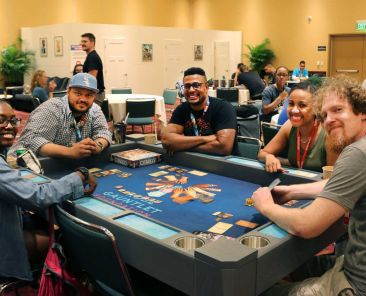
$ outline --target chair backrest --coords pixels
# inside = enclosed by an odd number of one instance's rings
[[[69,261],[74,263],[81,270],[85,271],[90,278],[95,282],[98,288],[105,292],[106,290],[111,289],[126,295],[134,295],[127,269],[121,257],[114,235],[106,228],[94,224],[88,223],[68,213],[59,206],[56,206],[54,211],[56,220],[60,228],[61,235],[61,241]]]
[[[17,94],[23,94],[24,89],[23,86],[14,86],[10,87],[6,87],[7,96],[8,95],[12,95],[13,97]]]
[[[261,124],[263,139],[264,145],[267,145],[277,133],[281,127],[281,126],[276,124],[265,122],[261,122]]]
[[[63,91],[54,91],[53,93],[53,97],[62,97],[66,95],[67,93],[67,91],[65,90]]]
[[[177,89],[164,89],[163,95],[164,101],[165,104],[169,105],[173,105],[175,104],[178,92]]]
[[[239,89],[237,88],[218,88],[217,90],[216,97],[227,101],[231,103],[238,103],[239,93]]]
[[[256,160],[257,158],[261,143],[259,139],[248,137],[239,136],[237,137],[239,153],[241,157],[249,158],[252,159]]]
[[[260,139],[260,123],[259,114],[255,114],[248,117],[243,118],[241,117],[237,117],[238,133],[238,135]]]
[[[20,111],[31,112],[40,105],[40,103],[39,99],[34,97],[31,95],[16,94],[11,100],[10,103],[13,108]]]
[[[135,99],[127,99],[126,102],[126,114],[129,113],[129,118],[134,118],[153,117],[155,114],[155,99],[146,99],[140,98],[142,99],[137,99],[133,98]]]
[[[52,80],[56,83],[56,86],[54,90],[55,92],[66,91],[67,89],[68,84],[70,79],[69,77],[61,77],[56,76],[52,77],[49,77],[48,82]]]
[[[132,94],[132,89],[130,88],[123,88],[117,89],[117,88],[115,89],[111,89],[111,93],[114,94]]]

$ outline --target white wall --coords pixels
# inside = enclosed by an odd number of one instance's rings
[[[126,42],[126,61],[128,72],[128,83],[133,89],[133,93],[147,93],[160,95],[165,87],[163,78],[164,72],[164,43],[166,39],[183,40],[183,50],[182,71],[191,66],[199,66],[205,70],[208,78],[214,78],[214,41],[230,41],[230,71],[234,71],[237,63],[241,61],[242,36],[240,31],[225,31],[182,29],[159,27],[92,24],[58,24],[45,26],[28,28],[22,28],[21,33],[24,48],[35,51],[35,69],[44,69],[49,76],[57,76],[62,77],[71,76],[71,64],[70,45],[80,44],[80,35],[87,32],[92,32],[96,37],[96,49],[103,61],[104,57],[104,39],[125,38]],[[153,62],[142,62],[141,47],[143,43],[153,43]],[[63,56],[54,56],[54,36],[63,36]],[[193,49],[195,44],[202,44],[204,51],[202,61],[194,61]],[[48,57],[40,57],[40,38],[48,38]],[[121,76],[121,88],[125,82],[123,73],[115,73]]]

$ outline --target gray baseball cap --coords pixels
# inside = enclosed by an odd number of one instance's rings
[[[79,73],[75,75],[70,79],[70,81],[68,87],[71,88],[71,87],[88,89],[93,91],[96,93],[100,92],[99,91],[97,87],[97,81],[95,77],[87,73]]]

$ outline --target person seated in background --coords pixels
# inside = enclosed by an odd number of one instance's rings
[[[235,110],[231,104],[225,101],[216,98],[208,97],[208,87],[206,75],[204,69],[192,67],[186,70],[183,78],[185,102],[178,106],[174,111],[168,125],[161,130],[161,138],[164,148],[171,152],[190,150],[198,152],[220,155],[228,155],[237,153],[236,132],[237,127]]]
[[[78,198],[86,194],[90,194],[96,189],[96,182],[93,176],[86,173],[87,169],[83,168],[58,180],[39,185],[28,179],[22,178],[19,171],[10,167],[6,161],[6,151],[13,143],[17,133],[17,127],[19,122],[11,106],[6,101],[0,101],[0,202],[0,263],[0,281],[14,278],[31,281],[32,275],[28,259],[26,245],[29,247],[28,252],[35,254],[43,246],[47,251],[48,241],[47,237],[43,238],[28,230],[23,232],[22,208],[34,211],[40,211],[51,205],[62,202],[67,199],[73,199]],[[32,246],[37,246],[37,249],[31,249]],[[84,189],[87,184],[89,186]]]
[[[41,103],[42,103],[53,97],[53,92],[56,86],[56,83],[52,80],[51,79],[48,83],[48,76],[47,76],[45,71],[41,70],[37,70],[34,74],[31,81],[31,88],[32,96],[38,98],[40,102]]]
[[[238,84],[238,75],[243,72],[244,68],[243,70],[244,64],[242,63],[238,63],[236,71],[231,75],[231,79],[235,80],[234,81],[234,86],[237,86]]]
[[[295,68],[292,74],[292,80],[297,81],[301,81],[305,80],[309,78],[308,70],[305,67],[305,61],[300,61],[299,66],[298,68]]]
[[[339,296],[354,295],[366,295],[366,255],[366,226],[366,184],[365,180],[366,166],[366,92],[355,79],[343,75],[333,78],[329,78],[317,93],[315,97],[317,110],[321,122],[330,138],[331,149],[340,155],[329,180],[324,180],[307,184],[299,184],[287,186],[276,186],[271,193],[267,187],[259,188],[253,195],[253,203],[256,209],[274,223],[291,234],[305,239],[314,238],[320,235],[345,215],[349,211],[351,216],[348,225],[348,233],[349,237],[344,255],[339,257],[327,255],[315,256],[303,266],[290,275],[293,282],[283,282],[272,287],[261,295],[335,295]],[[316,195],[315,201],[303,208],[288,208],[279,206],[291,200],[307,199]]]
[[[261,100],[262,98],[262,93],[265,88],[265,84],[264,83],[257,72],[253,71],[249,71],[249,70],[248,66],[244,65],[243,64],[243,69],[242,73],[239,74],[237,79],[238,81],[238,85],[244,85],[249,91],[251,100]]]
[[[320,172],[322,171],[322,167],[326,165],[333,165],[339,156],[330,149],[329,140],[324,130],[316,118],[313,107],[313,100],[312,96],[317,88],[309,82],[302,82],[294,87],[291,91],[288,100],[288,106],[287,111],[289,120],[283,125],[273,139],[258,153],[258,160],[265,162],[265,169],[269,172],[283,171],[280,160],[276,156],[280,154],[284,149],[288,148],[288,161],[291,166]]]
[[[73,76],[79,73],[82,73],[83,71],[83,64],[77,63],[79,64],[75,64],[74,68],[72,74],[73,72]]]
[[[267,86],[264,90],[262,94],[262,100],[261,121],[270,122],[273,115],[278,114],[279,109],[283,104],[288,95],[290,88],[286,86],[287,81],[289,73],[288,68],[281,66],[276,69],[276,83]]]
[[[111,135],[104,115],[100,107],[94,103],[95,94],[98,92],[96,78],[88,73],[79,73],[71,78],[68,86],[67,95],[56,100],[49,100],[40,106],[32,112],[20,136],[18,143],[11,148],[11,153],[14,154],[17,149],[24,148],[32,150],[36,154],[43,156],[71,158],[78,158],[87,157],[93,154],[99,154],[112,143]]]
[[[267,86],[268,85],[276,83],[276,79],[275,72],[276,74],[276,69],[273,65],[269,63],[270,64],[266,64],[263,70],[264,70],[264,76],[267,76],[267,79],[264,78],[266,77],[262,77]]]

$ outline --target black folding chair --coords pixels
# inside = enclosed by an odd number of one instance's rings
[[[278,132],[281,127],[281,125],[265,122],[261,122],[261,124],[263,139],[264,146],[266,146],[274,137]],[[281,152],[278,156],[283,158],[287,158],[288,156],[288,152],[286,148],[285,150]]]
[[[68,260],[77,266],[79,270],[85,272],[96,288],[102,295],[135,295],[130,280],[130,276],[121,256],[114,236],[107,228],[86,222],[74,216],[67,212],[59,206],[55,206],[54,213],[58,224],[60,228],[61,238],[61,242],[64,248]]]
[[[40,105],[40,103],[39,99],[34,97],[31,95],[16,94],[11,100],[10,103],[13,108],[19,111],[30,112],[31,112]]]
[[[234,105],[238,105],[239,97],[239,89],[237,88],[219,88],[215,91],[217,91],[217,98],[219,98],[225,100]]]
[[[144,133],[144,125],[150,125],[154,126],[154,132],[156,135],[155,114],[155,99],[146,99],[143,98],[139,99],[126,99],[126,114],[128,114],[127,123],[128,125],[132,125],[132,132],[134,132],[134,126],[136,125],[142,127],[142,132]]]

